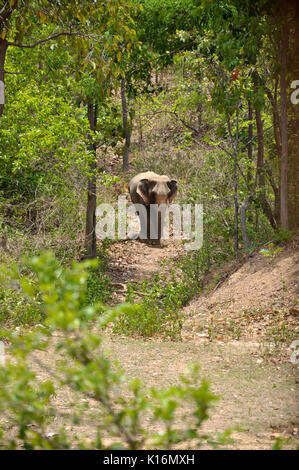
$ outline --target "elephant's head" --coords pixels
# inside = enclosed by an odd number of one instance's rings
[[[177,180],[171,180],[166,176],[160,176],[155,179],[141,179],[137,186],[136,192],[141,196],[143,200],[146,205],[153,204],[166,204],[168,201],[170,204],[175,197],[177,193]]]

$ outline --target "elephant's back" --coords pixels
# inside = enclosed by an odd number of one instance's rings
[[[154,172],[150,171],[146,171],[148,172],[139,173],[139,174],[135,176],[130,180],[129,187],[130,193],[135,188],[142,179],[145,179],[159,181],[169,181],[169,177],[165,175],[159,175]]]

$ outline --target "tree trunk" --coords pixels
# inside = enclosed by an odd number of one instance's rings
[[[257,175],[258,185],[264,192],[265,188],[265,184],[264,165],[264,146],[263,127],[263,123],[260,110],[256,107],[255,109],[255,113],[257,133],[258,146],[257,157]]]
[[[234,158],[234,205],[235,209],[234,224],[234,249],[235,257],[239,256],[238,255],[239,245],[239,239],[238,218],[239,209],[238,194],[238,185],[237,172],[238,156],[237,151],[235,151]]]
[[[238,124],[237,129],[236,139],[234,140],[231,129],[231,125],[230,116],[227,119],[227,124],[234,156],[233,174],[234,194],[234,250],[234,254],[237,259],[239,248],[239,223],[238,219],[239,215],[239,208],[238,185],[238,138],[239,140],[238,133]],[[237,117],[238,120],[238,114]]]
[[[126,91],[126,84],[125,79],[121,79],[121,94],[122,110],[122,114],[123,126],[125,137],[125,141],[123,157],[123,171],[125,172],[129,170],[129,157],[130,149],[131,135],[131,131],[128,122],[128,112],[127,108]]]
[[[263,123],[260,110],[255,106],[255,112],[257,132],[258,145],[257,160],[257,178],[259,194],[259,197],[262,209],[264,213],[268,219],[271,225],[275,230],[276,224],[272,211],[271,207],[266,198],[265,183],[265,177],[264,154],[264,144]]]
[[[281,119],[281,153],[280,176],[280,190],[281,212],[280,216],[281,218],[281,228],[287,230],[288,228],[288,129],[287,106],[287,57],[288,49],[289,33],[287,21],[286,20],[282,31],[281,42],[280,61],[281,65],[280,84],[280,97]]]
[[[202,117],[203,113],[203,105],[201,101],[200,100],[197,106],[197,130],[198,136],[202,137],[203,127],[203,121]],[[200,86],[202,82],[202,72],[200,63],[200,59],[198,62],[198,66],[196,74],[197,82],[198,80],[199,86]]]
[[[276,77],[275,82],[275,87],[274,94],[266,87],[266,93],[268,97],[272,107],[272,115],[274,136],[276,151],[276,157],[280,162],[281,156],[281,134],[279,114],[277,101],[278,77]],[[268,166],[266,170],[269,177],[269,180],[273,190],[275,198],[274,216],[276,224],[276,226],[280,226],[280,189],[276,183],[271,170]]]
[[[243,241],[246,249],[248,250],[250,248],[250,244],[246,226],[246,212],[249,206],[249,199],[247,196],[240,208],[240,219],[242,234]]]
[[[4,110],[4,103],[5,83],[5,74],[4,70],[6,53],[7,49],[7,40],[3,39],[0,38],[0,80],[1,84],[0,93],[0,118],[2,117]]]
[[[88,181],[88,195],[86,215],[85,247],[87,254],[87,258],[96,258],[96,169],[97,165],[96,158],[96,145],[92,142],[93,138],[92,132],[89,136],[90,142],[90,149],[93,153],[94,158],[90,164],[90,168],[89,169],[90,173]],[[88,118],[90,126],[91,131],[94,131],[96,129],[97,119],[97,106],[91,101],[93,100],[88,100]]]
[[[288,215],[289,229],[294,230],[299,229],[299,155],[299,116],[298,109],[299,103],[295,104],[290,100],[288,100],[289,142],[288,169]],[[297,3],[297,9],[293,11],[294,13],[291,19],[290,26],[290,38],[289,51],[291,54],[291,60],[289,60],[287,65],[288,69],[288,75],[290,78],[290,82],[299,79],[299,8]]]
[[[278,78],[276,78],[275,83],[275,87],[274,96],[272,93],[267,87],[266,89],[266,93],[271,104],[272,108],[273,124],[274,136],[277,154],[277,157],[280,158],[281,154],[281,134],[279,118],[279,114],[277,102],[277,96]]]
[[[274,217],[276,224],[277,228],[280,224],[280,190],[276,183],[271,169],[269,165],[265,165],[265,169],[268,175],[269,181],[273,190],[275,199],[274,202]]]
[[[198,125],[197,124],[198,131],[198,135],[201,136],[202,136],[202,120],[203,106],[201,102],[200,102],[197,107]]]
[[[248,100],[248,120],[250,121],[248,127],[248,143],[247,145],[248,159],[252,165],[253,159],[253,125],[252,121],[253,119],[253,115],[252,104],[250,100]],[[248,188],[253,189],[253,180],[252,169],[253,168],[249,167],[247,173],[247,180]]]
[[[142,149],[143,145],[143,130],[142,121],[140,115],[138,117],[138,122],[139,138],[139,145]]]

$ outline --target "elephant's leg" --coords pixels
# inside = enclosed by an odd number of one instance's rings
[[[139,210],[138,209],[138,214],[140,222],[140,229],[139,238],[142,240],[146,240],[148,237],[148,222],[147,211],[145,207],[143,205],[143,208]]]
[[[149,236],[151,244],[156,245],[160,245],[161,233],[161,214],[159,210],[157,205],[152,205],[152,209],[150,215],[150,219]]]
[[[157,215],[156,226],[156,239],[152,240],[152,242],[154,245],[161,246],[162,228],[162,217],[160,211],[159,211]]]
[[[151,239],[151,219],[150,210],[147,210],[147,238],[149,242]]]

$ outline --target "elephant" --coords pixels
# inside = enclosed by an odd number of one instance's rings
[[[134,204],[140,220],[140,227],[139,240],[162,246],[161,245],[161,239],[163,230],[165,209],[167,204],[172,202],[177,194],[177,181],[165,175],[159,175],[151,171],[148,171],[137,175],[132,178],[129,184],[129,191],[132,202]]]

